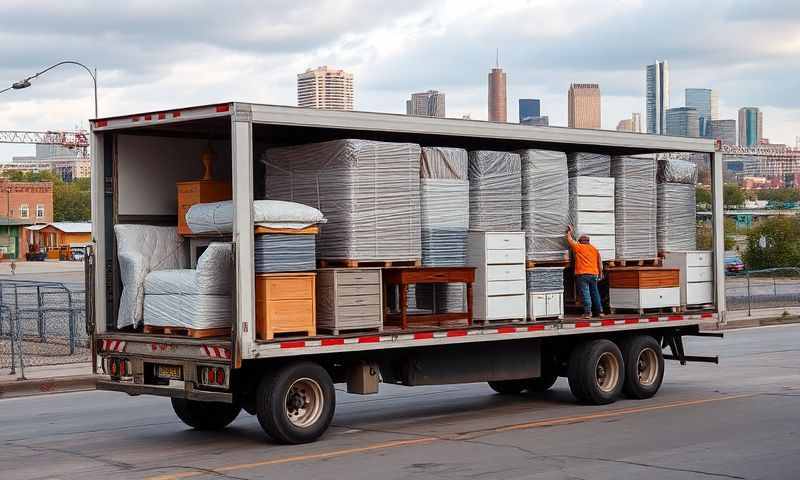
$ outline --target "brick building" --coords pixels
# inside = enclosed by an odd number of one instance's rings
[[[28,225],[49,223],[53,221],[53,182],[14,182],[0,177],[0,253],[7,258],[23,258],[27,252],[27,242],[23,240],[23,227]]]

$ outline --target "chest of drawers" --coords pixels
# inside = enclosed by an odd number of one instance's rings
[[[643,309],[668,308],[678,307],[680,303],[679,270],[675,268],[662,267],[627,267],[607,270],[609,285],[609,305],[613,314],[616,309],[633,309],[643,313]]]
[[[255,282],[256,292],[256,328],[257,338],[261,340],[272,340],[276,334],[296,333],[305,336],[316,336],[315,317],[316,311],[315,292],[316,273],[294,273],[288,274],[274,273],[272,274],[257,274]]]
[[[526,298],[526,264],[524,232],[479,232],[469,231],[467,264],[476,268],[475,274],[473,316],[475,321],[512,320],[525,320],[527,311]]]
[[[664,260],[664,266],[678,268],[680,272],[681,302],[682,306],[712,304],[714,299],[713,281],[712,252],[708,251],[682,251],[680,252],[666,252]]]
[[[232,198],[231,183],[212,180],[198,180],[196,181],[180,182],[176,183],[177,189],[178,213],[178,233],[182,235],[188,235],[192,233],[187,224],[185,218],[187,212],[191,206],[200,203],[208,203],[229,200]]]
[[[318,270],[317,289],[317,328],[338,335],[340,331],[344,331],[360,329],[373,329],[382,330],[383,322],[383,292],[380,268],[324,268]]]

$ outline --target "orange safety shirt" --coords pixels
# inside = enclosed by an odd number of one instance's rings
[[[567,239],[574,254],[575,262],[575,275],[599,275],[598,265],[600,260],[600,253],[592,244],[584,244],[577,242],[569,236]]]

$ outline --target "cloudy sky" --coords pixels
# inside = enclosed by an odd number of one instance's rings
[[[570,82],[599,82],[603,96],[602,125],[611,130],[632,112],[644,112],[645,65],[666,58],[671,66],[671,106],[683,106],[685,87],[713,88],[719,91],[721,118],[734,118],[740,106],[760,106],[765,113],[764,135],[774,142],[794,144],[800,128],[800,0],[668,0],[491,0],[407,0],[402,2],[274,0],[223,2],[132,0],[127,2],[53,1],[4,0],[0,26],[0,85],[9,84],[59,60],[75,59],[99,70],[100,116],[104,116],[231,100],[296,105],[296,74],[307,68],[325,64],[347,69],[355,75],[357,110],[403,113],[409,92],[436,89],[446,92],[447,116],[486,119],[487,74],[495,59],[495,49],[500,48],[500,63],[508,74],[509,118],[516,119],[518,98],[541,98],[552,125],[566,125],[566,93]],[[47,73],[26,90],[0,93],[0,130],[36,130],[85,128],[92,111],[90,80],[85,71],[67,66]],[[0,145],[0,162],[14,155],[33,154],[30,146]]]

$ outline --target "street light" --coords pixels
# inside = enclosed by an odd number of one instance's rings
[[[13,89],[16,90],[20,90],[31,86],[31,80],[38,78],[41,75],[49,71],[62,65],[70,64],[82,67],[90,76],[92,78],[94,90],[94,118],[98,118],[98,106],[97,83],[97,71],[95,68],[94,72],[82,63],[75,61],[62,61],[51,66],[37,73],[22,80],[15,82],[10,86],[0,91],[0,93]]]

